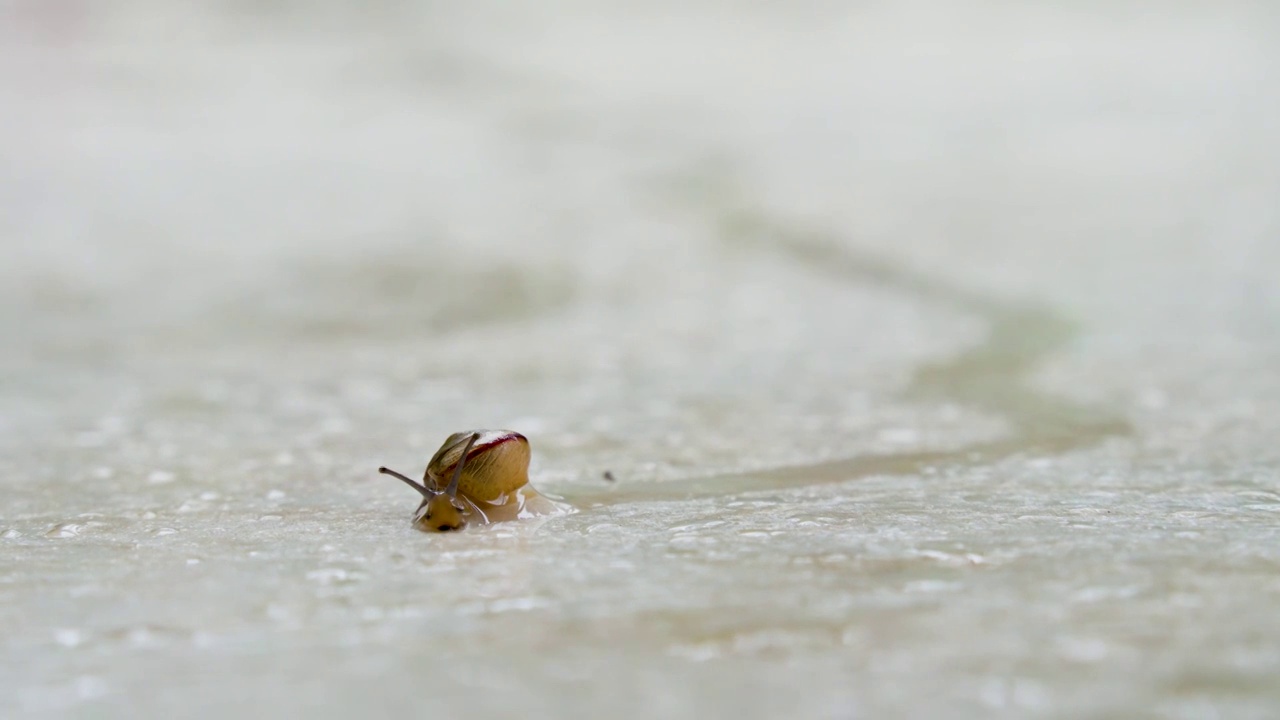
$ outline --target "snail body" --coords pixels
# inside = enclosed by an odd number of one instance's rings
[[[528,439],[520,433],[506,430],[476,430],[451,434],[428,463],[421,484],[384,466],[379,472],[397,477],[424,496],[413,518],[414,527],[426,531],[460,530],[472,521],[481,524],[552,514],[562,510],[562,505],[537,492],[528,482],[528,470],[531,454]]]

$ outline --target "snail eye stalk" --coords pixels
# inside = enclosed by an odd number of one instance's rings
[[[425,487],[425,486],[398,472],[385,467],[380,467],[379,472],[396,478],[407,484],[416,490],[425,498],[429,500],[433,498],[437,493]]]
[[[456,499],[458,488],[464,465],[467,459],[468,453],[480,436],[480,433],[472,433],[460,456],[449,484],[444,492],[452,499]]]

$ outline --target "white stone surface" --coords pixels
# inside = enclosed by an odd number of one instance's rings
[[[1276,717],[1280,707],[1280,144],[1280,15],[1271,3],[654,3],[250,4],[197,14],[175,3],[24,0],[0,5],[0,696],[1,717],[321,717],[451,715],[522,717]],[[420,468],[451,431],[506,426],[531,438],[534,484],[575,504],[575,515],[428,537],[408,526],[417,498],[375,468]]]

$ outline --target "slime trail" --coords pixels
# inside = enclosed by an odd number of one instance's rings
[[[1029,377],[1042,360],[1066,346],[1076,334],[1074,325],[1047,307],[1011,303],[973,293],[849,249],[820,234],[804,231],[762,213],[738,209],[720,214],[721,241],[763,252],[777,252],[817,273],[829,274],[851,283],[873,283],[978,315],[987,321],[990,329],[983,343],[942,362],[922,366],[916,371],[906,392],[909,398],[961,404],[1003,417],[1011,429],[1007,437],[943,451],[869,454],[843,459],[757,471],[730,473],[671,483],[621,485],[596,497],[570,499],[617,501],[663,501],[782,489],[887,474],[914,474],[937,466],[976,467],[1023,453],[1059,454],[1096,445],[1109,438],[1131,435],[1130,424],[1116,414],[1037,391],[1028,385]]]

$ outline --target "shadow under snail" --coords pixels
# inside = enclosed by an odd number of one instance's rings
[[[413,518],[414,527],[427,532],[458,530],[473,522],[481,524],[554,514],[566,511],[567,507],[537,492],[527,481],[531,453],[528,439],[522,434],[506,430],[476,430],[451,434],[428,463],[421,483],[386,467],[380,467],[378,472],[395,477],[417,490],[423,498]]]

